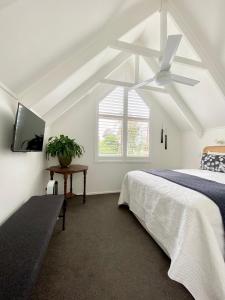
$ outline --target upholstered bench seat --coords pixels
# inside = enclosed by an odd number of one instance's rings
[[[0,300],[12,300],[29,299],[31,291],[37,277],[44,255],[46,251],[58,217],[64,202],[64,197],[60,195],[48,195],[44,196],[34,196],[21,207],[4,223],[0,227]]]

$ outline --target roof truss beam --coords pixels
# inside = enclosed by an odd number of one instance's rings
[[[128,53],[120,53],[111,61],[98,70],[96,73],[89,78],[83,83],[80,86],[64,99],[56,105],[50,111],[43,115],[43,117],[48,123],[52,123],[66,112],[69,110],[76,104],[93,89],[99,84],[100,84],[101,80],[108,76],[118,67],[124,62],[132,55]]]
[[[174,101],[182,114],[189,125],[198,136],[201,137],[203,133],[203,129],[201,125],[196,118],[193,113],[190,109],[186,104],[182,97],[178,92],[172,83],[168,85],[166,85],[165,88],[168,93]],[[152,59],[146,59],[145,57],[145,60],[148,66],[156,73],[159,71],[159,67],[157,63]]]
[[[108,79],[105,79],[101,80],[101,83],[112,85],[119,86],[132,89],[132,88],[134,84],[135,83],[132,83],[120,81]],[[139,89],[147,91],[162,93],[168,93],[165,89],[156,87],[144,86],[142,87],[139,88]]]
[[[110,47],[117,50],[124,51],[129,53],[143,56],[149,58],[149,57],[160,58],[162,54],[162,52],[157,50],[141,46],[130,43],[125,42],[121,41],[118,40],[111,44],[110,43]],[[189,65],[195,67],[201,68],[205,68],[205,67],[202,62],[201,62],[183,57],[179,56],[175,56],[174,61],[180,63]]]
[[[97,37],[90,41],[84,48],[74,52],[68,60],[62,62],[37,81],[32,84],[29,88],[19,93],[19,97],[26,106],[30,107],[35,105],[43,98],[47,95],[83,66],[95,57],[102,51],[107,48],[109,44],[116,40],[128,32],[133,28],[148,18],[153,13],[157,10],[158,2],[157,0],[152,1],[150,6],[148,0],[144,0],[132,6],[117,17],[113,18],[111,22],[109,22],[107,26],[103,26],[101,30],[98,32]]]
[[[135,74],[134,72],[135,83],[136,85],[139,81],[140,69],[140,57],[139,55],[135,55],[134,68],[134,70]]]
[[[222,91],[223,95],[225,95],[225,85],[224,74],[222,70],[219,65],[215,65],[215,64],[207,49],[202,45],[198,37],[194,33],[190,26],[187,25],[186,19],[177,8],[172,1],[168,1],[167,7],[172,16],[180,28],[192,45],[198,55],[202,60],[205,67],[209,72],[215,82],[220,90]]]
[[[9,96],[14,98],[15,100],[19,101],[19,100],[17,96],[14,92],[1,82],[0,83],[0,90],[1,90],[8,94]]]
[[[166,4],[167,6],[166,0],[162,0],[161,4],[160,17],[160,50],[161,52],[164,51],[166,45],[167,39],[167,9]]]

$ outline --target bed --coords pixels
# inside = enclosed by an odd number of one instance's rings
[[[171,262],[168,272],[168,276],[172,279],[184,285],[190,292],[196,300],[225,300],[225,294],[224,232],[223,222],[219,208],[213,201],[206,196],[198,192],[162,178],[142,171],[132,171],[127,173],[123,180],[121,192],[118,205],[128,205],[130,209],[144,227],[170,258]],[[225,173],[215,172],[198,169],[177,170],[177,171],[225,184]],[[209,146],[204,149],[203,153],[215,152],[225,154],[225,146]]]

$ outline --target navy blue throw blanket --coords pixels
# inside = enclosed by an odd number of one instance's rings
[[[145,170],[144,172],[160,177],[180,185],[198,192],[206,196],[216,203],[220,210],[220,211],[222,218],[224,227],[225,229],[225,184],[223,184],[210,180],[198,177],[198,176],[191,175],[175,171],[169,170]]]

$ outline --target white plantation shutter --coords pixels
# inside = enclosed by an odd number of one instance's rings
[[[127,156],[132,157],[148,157],[149,155],[149,123],[147,122],[135,120],[128,120],[127,139]]]
[[[128,117],[132,117],[149,119],[149,109],[148,107],[142,99],[137,93],[135,90],[131,90],[128,94]]]
[[[100,102],[98,108],[98,157],[104,157],[133,158],[145,158],[149,157],[149,108],[135,90],[126,90],[122,87],[117,87]]]
[[[105,97],[99,104],[99,109],[98,132],[98,155],[101,156],[116,156],[114,157],[122,156],[122,137],[123,119],[123,115],[124,99],[123,101],[124,91],[122,87],[118,87]]]
[[[99,104],[99,114],[103,115],[106,114],[106,115],[123,116],[123,109],[124,103],[123,99],[124,91],[122,87],[119,87],[115,89],[102,100]]]
[[[128,92],[128,114],[127,137],[127,157],[149,157],[149,108],[143,100],[137,93],[134,89]]]

